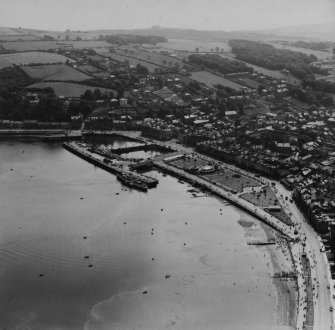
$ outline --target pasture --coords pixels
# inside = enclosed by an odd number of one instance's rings
[[[214,51],[216,47],[219,47],[221,51],[223,48],[225,52],[229,52],[232,50],[227,42],[217,41],[218,42],[210,41],[206,42],[206,41],[193,40],[183,39],[171,39],[173,38],[169,39],[167,43],[157,43],[156,47],[157,46],[162,48],[163,49],[176,50],[181,50],[191,52],[195,52],[195,48],[199,48],[199,52],[209,52],[213,49]]]
[[[82,40],[76,41],[70,40],[72,41],[60,41],[59,44],[61,46],[69,46],[69,45],[76,49],[81,49],[98,48],[98,49],[102,48],[106,48],[108,49],[112,45],[106,42],[107,41],[99,40]]]
[[[179,58],[165,55],[153,52],[137,52],[135,53],[130,55],[135,57],[137,57],[136,58],[151,62],[158,65],[168,67],[174,67],[177,63],[181,68],[184,64],[183,61]]]
[[[150,72],[154,72],[156,70],[154,69],[158,69],[163,65],[158,65],[150,63],[147,63],[146,60],[142,60],[137,58],[132,58],[136,56],[136,54],[131,54],[132,57],[125,56],[119,53],[115,53],[97,52],[100,54],[104,56],[109,57],[121,63],[123,63],[126,61],[128,61],[130,66],[131,65],[136,66],[137,64],[141,64],[141,65],[146,67]]]
[[[4,42],[0,42],[0,46],[2,46],[6,49],[8,50],[21,52],[22,51],[40,51],[38,50],[45,51],[51,49],[55,49],[60,48],[63,46],[59,44],[58,44],[54,41],[46,41],[36,40],[34,41],[22,41]],[[2,40],[1,36],[0,40]]]
[[[280,49],[292,50],[290,51],[300,52],[308,55],[312,54],[316,56],[319,60],[324,60],[331,59],[333,58],[333,54],[331,52],[315,50],[304,48],[297,47],[285,45],[277,43],[266,42],[274,47]]]
[[[35,64],[44,64],[65,63],[68,59],[69,63],[74,61],[62,55],[54,53],[42,52],[24,52],[22,53],[4,54],[0,55],[0,64],[2,60],[8,61],[12,65],[19,65],[19,66]]]
[[[261,67],[257,65],[251,64],[245,61],[237,60],[244,63],[248,66],[253,68],[255,72],[260,73],[266,76],[272,77],[272,78],[281,80],[285,80],[291,83],[298,84],[300,84],[301,81],[297,78],[293,76],[290,74],[284,74],[282,73],[278,70],[272,70]],[[221,57],[226,58],[233,60],[236,59],[234,54],[230,53],[229,55],[222,55],[220,54]]]
[[[12,65],[9,61],[4,58],[0,57],[0,69],[2,69],[8,67]]]
[[[64,81],[68,80],[73,81],[81,81],[92,78],[91,77],[75,69],[70,66],[63,64],[56,64],[52,65],[30,66],[25,66],[21,68],[31,77],[40,80],[55,80]]]
[[[95,67],[89,64],[85,64],[83,65],[77,65],[77,68],[89,74],[91,74],[99,72],[99,70]]]
[[[88,85],[84,85],[72,83],[60,82],[41,82],[30,85],[26,88],[29,89],[43,89],[47,87],[51,87],[54,91],[57,96],[72,97],[79,97],[84,94],[85,90],[91,90],[92,92],[96,89],[101,89],[99,90],[103,93],[111,93],[115,96],[117,93],[115,90],[97,87],[93,87]]]
[[[23,33],[18,32],[17,29],[12,28],[8,27],[0,27],[0,36],[5,35],[19,35]]]
[[[35,36],[29,35],[0,35],[0,42],[6,42],[4,43],[11,42],[22,42],[39,40],[40,39]]]
[[[210,87],[220,84],[226,87],[229,87],[235,89],[240,89],[245,86],[243,86],[238,84],[232,81],[225,78],[206,71],[197,71],[192,73],[190,77],[190,78],[199,82],[199,83],[203,83]]]

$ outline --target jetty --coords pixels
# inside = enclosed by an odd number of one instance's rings
[[[76,155],[92,164],[105,170],[113,174],[117,175],[118,180],[131,188],[134,188],[142,191],[146,191],[147,189],[156,187],[158,183],[158,180],[149,176],[130,171],[129,169],[123,168],[122,164],[115,162],[111,159],[102,156],[101,154],[92,152],[92,150],[88,148],[81,143],[71,142],[64,142],[63,145],[64,149],[65,149]]]
[[[82,136],[81,131],[70,131],[62,129],[0,129],[0,139],[15,139],[22,138],[26,139],[42,141],[47,142],[55,142],[71,140],[76,140],[81,139]]]

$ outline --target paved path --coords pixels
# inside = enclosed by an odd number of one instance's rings
[[[329,312],[329,307],[332,306],[331,296],[334,289],[334,282],[331,277],[328,261],[324,252],[320,252],[321,244],[319,238],[314,230],[306,221],[304,217],[294,203],[284,202],[287,209],[292,213],[291,218],[299,229],[299,231],[303,237],[306,237],[306,242],[305,251],[311,263],[311,270],[313,282],[316,288],[314,291],[314,330],[326,330],[334,328],[334,313]],[[283,195],[283,201],[287,195],[289,200],[291,193],[286,190],[280,183],[276,185],[278,199]]]

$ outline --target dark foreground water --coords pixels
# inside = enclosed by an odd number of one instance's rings
[[[276,324],[276,292],[269,274],[269,257],[266,250],[247,245],[248,235],[238,221],[242,218],[252,230],[252,235],[265,238],[265,233],[257,221],[226,203],[210,197],[192,198],[188,185],[178,183],[177,179],[152,172],[160,181],[158,187],[146,193],[124,189],[114,176],[89,164],[56,145],[34,143],[0,142],[0,324],[3,329],[124,329],[269,329]]]

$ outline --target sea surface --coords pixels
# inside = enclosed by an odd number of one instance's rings
[[[228,203],[202,193],[195,199],[189,191],[191,187],[173,177],[154,171],[149,173],[159,179],[159,185],[145,193],[126,188],[111,174],[97,168],[65,150],[58,144],[27,143],[0,141],[0,325],[1,329],[182,329],[270,329],[276,327],[276,289],[270,276],[271,271],[270,258],[266,248],[247,245],[254,235],[265,238],[265,233],[258,221]]]

